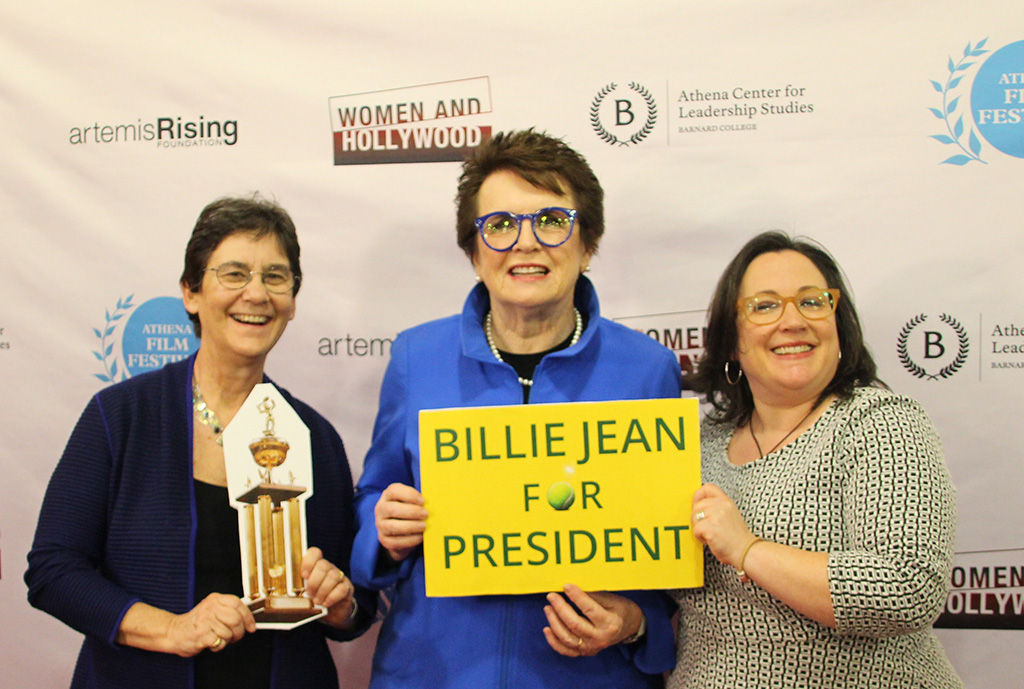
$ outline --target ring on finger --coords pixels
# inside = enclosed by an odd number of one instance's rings
[[[578,641],[578,648],[583,648],[584,642],[583,638],[579,636]]]
[[[223,639],[222,638],[218,636],[215,642],[211,645],[210,649],[216,649],[220,647],[223,643]]]
[[[701,521],[705,519],[706,515],[704,511],[703,510],[698,512],[695,516],[696,521]]]

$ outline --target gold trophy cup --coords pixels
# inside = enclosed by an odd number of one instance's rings
[[[256,408],[267,417],[263,435],[249,443],[249,449],[259,469],[260,483],[238,496],[237,500],[245,504],[243,508],[246,550],[243,554],[247,564],[250,607],[257,623],[295,623],[323,613],[304,595],[304,583],[301,574],[303,510],[298,497],[307,491],[305,487],[274,483],[270,472],[285,462],[290,445],[287,441],[275,435],[275,424],[272,412],[275,406],[274,400],[266,396]],[[287,575],[290,570],[292,583],[290,590]]]

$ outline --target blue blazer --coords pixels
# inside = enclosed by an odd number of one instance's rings
[[[469,295],[462,314],[418,326],[399,335],[393,344],[391,361],[384,378],[372,443],[357,490],[357,534],[352,557],[352,578],[358,584],[379,589],[393,588],[391,609],[381,628],[370,682],[373,689],[417,689],[535,687],[631,689],[662,686],[661,672],[674,667],[674,639],[670,618],[675,606],[660,592],[627,592],[642,608],[649,623],[646,637],[634,645],[613,647],[589,658],[564,658],[549,647],[543,634],[545,597],[539,595],[426,598],[421,550],[396,566],[378,544],[373,511],[383,489],[395,481],[420,488],[418,414],[421,409],[522,404],[523,392],[513,367],[494,358],[481,327],[490,302],[486,289],[480,284]],[[543,357],[535,372],[529,402],[545,403],[679,397],[681,389],[681,368],[673,353],[647,336],[601,317],[596,294],[588,278],[579,278],[574,301],[589,323],[576,345]]]

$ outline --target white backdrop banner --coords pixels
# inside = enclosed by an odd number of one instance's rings
[[[368,445],[381,378],[397,331],[457,311],[473,282],[473,270],[455,244],[453,196],[464,152],[497,131],[533,126],[562,137],[587,156],[607,192],[607,231],[591,273],[606,313],[674,349],[688,371],[703,347],[704,309],[725,262],[756,232],[776,228],[822,241],[845,268],[882,376],[895,390],[920,399],[939,428],[958,491],[960,517],[956,564],[939,636],[968,686],[998,686],[1024,673],[1024,526],[1018,505],[1024,480],[1020,391],[1024,382],[1024,300],[1021,296],[1019,194],[1024,174],[1024,5],[988,0],[915,4],[658,0],[637,4],[524,0],[508,7],[440,0],[425,8],[389,0],[360,6],[320,0],[181,0],[177,3],[44,1],[0,6],[1,242],[10,279],[0,310],[0,472],[5,490],[1,505],[0,660],[10,686],[39,689],[68,684],[80,635],[28,605],[22,576],[43,491],[74,423],[90,396],[106,385],[181,358],[195,347],[177,288],[185,245],[199,209],[216,197],[258,191],[279,201],[294,217],[303,249],[303,285],[296,318],[267,364],[270,376],[332,420],[344,439],[357,477]],[[342,687],[366,687],[372,636],[335,648]]]

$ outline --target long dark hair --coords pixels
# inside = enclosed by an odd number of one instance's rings
[[[781,231],[768,231],[760,234],[748,241],[726,268],[719,280],[708,310],[708,323],[704,354],[698,363],[697,371],[687,379],[693,390],[704,395],[714,408],[709,417],[715,422],[745,424],[754,412],[753,398],[745,376],[733,385],[726,378],[727,363],[733,380],[739,375],[739,365],[733,358],[738,345],[737,313],[736,302],[740,298],[739,289],[749,264],[761,254],[784,251],[794,251],[808,258],[823,275],[828,286],[840,290],[840,296],[835,315],[841,354],[839,365],[833,378],[820,395],[819,401],[833,394],[846,398],[859,386],[887,387],[877,376],[877,367],[865,343],[853,298],[844,281],[841,269],[825,248],[807,238],[792,238]]]

